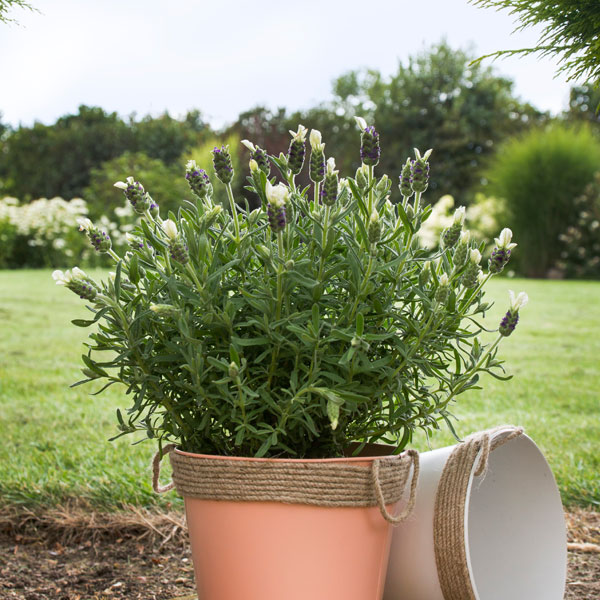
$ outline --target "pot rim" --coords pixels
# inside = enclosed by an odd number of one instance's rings
[[[311,463],[309,464],[320,463],[336,463],[345,462],[366,463],[370,464],[377,459],[399,458],[402,454],[392,455],[369,456],[344,457],[311,459],[311,458],[296,459],[292,458],[263,458],[231,456],[200,454],[183,451],[176,447],[174,452],[181,455],[198,458],[220,460],[245,461],[268,462]]]

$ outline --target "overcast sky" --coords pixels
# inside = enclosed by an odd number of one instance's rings
[[[20,25],[0,25],[0,110],[3,122],[31,124],[35,119],[49,124],[61,115],[75,111],[80,104],[96,105],[121,114],[157,114],[167,109],[175,117],[197,107],[216,126],[235,120],[240,112],[261,103],[270,107],[305,108],[330,98],[332,80],[347,70],[370,66],[388,75],[407,57],[444,38],[455,48],[472,49],[476,56],[497,50],[535,45],[538,30],[511,34],[515,26],[512,16],[474,7],[465,0],[311,0],[291,2],[280,0],[207,2],[198,0],[30,0],[40,13],[12,10]],[[496,61],[497,72],[514,79],[516,94],[541,109],[557,112],[567,107],[569,86],[564,77],[554,78],[557,61],[532,57]]]

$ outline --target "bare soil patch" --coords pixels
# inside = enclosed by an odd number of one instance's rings
[[[126,599],[135,600],[191,600],[195,598],[192,562],[183,515],[177,512],[156,514],[134,508],[122,513],[100,514],[84,509],[72,507],[38,514],[21,511],[5,511],[0,514],[0,600],[109,600]],[[569,528],[569,542],[587,550],[569,551],[569,574],[565,600],[598,600],[600,596],[600,553],[594,551],[600,544],[600,513],[579,510],[566,515]]]

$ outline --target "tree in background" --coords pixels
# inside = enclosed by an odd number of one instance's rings
[[[278,154],[286,151],[289,144],[289,117],[283,107],[274,111],[262,106],[257,106],[249,110],[241,113],[236,121],[225,130],[224,135],[228,136],[234,134],[240,139],[249,139],[272,154]]]
[[[199,111],[191,111],[181,120],[175,119],[165,112],[158,117],[147,116],[136,122],[132,120],[131,125],[135,139],[135,149],[146,154],[151,157],[159,159],[168,165],[174,163],[191,147],[199,143],[204,133],[210,131],[207,125],[203,122]]]
[[[542,26],[542,31],[536,47],[508,50],[502,50],[480,57],[476,62],[491,57],[495,58],[515,55],[520,56],[536,53],[542,56],[554,56],[560,59],[558,73],[568,74],[568,80],[589,79],[597,85],[600,81],[600,40],[598,34],[600,30],[600,3],[593,0],[584,1],[580,0],[480,0],[470,0],[472,4],[486,8],[505,9],[520,19],[521,23],[515,30],[519,31],[531,27]]]
[[[338,166],[347,172],[360,167],[360,156],[353,149],[359,134],[353,116],[365,116],[375,123],[380,134],[383,150],[381,160],[382,170],[398,174],[406,157],[413,154],[414,146],[424,150],[433,147],[437,157],[436,166],[431,175],[430,187],[440,195],[450,193],[461,203],[468,201],[480,179],[479,167],[493,152],[498,142],[535,124],[543,122],[547,117],[528,104],[521,103],[512,94],[512,81],[496,76],[490,68],[469,67],[471,57],[463,51],[450,48],[446,43],[440,43],[409,59],[407,64],[400,64],[396,73],[387,79],[375,70],[348,72],[336,79],[333,85],[333,99],[309,109],[287,114],[285,110],[271,111],[263,107],[258,107],[241,115],[227,131],[236,133],[242,138],[252,139],[272,153],[286,152],[290,142],[289,129],[295,130],[298,123],[321,131],[327,156],[335,155]],[[303,172],[298,179],[299,184],[308,184],[307,175]]]
[[[380,134],[382,147],[381,170],[399,173],[404,157],[413,154],[414,146],[423,151],[433,147],[436,157],[436,167],[431,174],[430,187],[440,195],[450,193],[461,203],[479,181],[479,168],[483,162],[495,149],[497,143],[543,120],[546,116],[528,104],[519,102],[512,94],[512,81],[494,75],[492,69],[468,66],[471,58],[462,50],[454,50],[443,42],[409,59],[407,64],[399,64],[398,71],[388,79],[375,71],[346,73],[335,82],[334,118],[342,114],[347,122],[355,115],[368,115],[375,123]]]
[[[174,119],[166,113],[156,118],[146,117],[136,122],[132,117],[127,123],[114,112],[109,114],[99,107],[80,106],[77,114],[62,117],[53,125],[35,124],[31,127],[20,127],[5,137],[4,150],[0,156],[0,178],[3,182],[2,192],[25,201],[40,197],[60,196],[68,199],[73,197],[82,196],[90,181],[91,170],[127,152],[140,151],[153,158],[159,159],[168,164],[174,164],[187,149],[199,143],[210,130],[201,119],[198,111],[189,112],[182,120]]]
[[[600,113],[596,110],[600,103],[600,89],[589,82],[581,85],[573,86],[570,91],[569,104],[569,108],[565,116],[568,119],[574,121],[587,121],[593,123],[600,123]]]
[[[34,198],[60,196],[67,199],[80,196],[88,183],[91,169],[133,147],[134,138],[131,128],[115,113],[108,113],[97,107],[80,106],[77,114],[62,117],[53,125],[35,124],[31,127],[20,127],[9,135],[5,142],[4,152],[0,158],[0,177],[5,181],[3,193],[28,201]]]
[[[0,0],[0,22],[5,24],[12,23],[16,22],[16,20],[8,16],[8,12],[11,8],[15,7],[25,9],[32,11],[37,11],[37,10],[24,0]]]

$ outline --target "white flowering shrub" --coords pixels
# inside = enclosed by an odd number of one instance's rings
[[[471,204],[466,210],[466,220],[470,223],[472,239],[480,243],[483,242],[487,245],[492,241],[500,227],[500,216],[504,208],[504,201],[478,193]],[[422,245],[430,249],[438,249],[442,232],[452,225],[455,208],[455,199],[450,195],[444,195],[433,205],[430,216],[422,225],[417,235]]]
[[[69,201],[59,197],[50,199],[42,198],[21,205],[17,199],[8,197],[0,200],[0,268],[39,267],[49,267],[62,266],[76,258],[79,262],[98,264],[98,258],[78,232],[77,220],[88,216],[88,206],[82,198],[76,198]],[[115,245],[122,248],[126,244],[125,233],[136,225],[132,222],[132,212],[126,205],[117,215],[127,222],[115,223],[104,217],[99,220],[99,225],[109,232]]]

